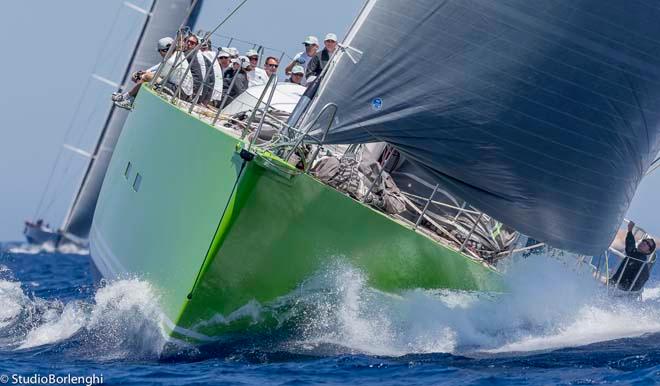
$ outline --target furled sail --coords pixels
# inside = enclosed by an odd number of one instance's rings
[[[528,235],[564,249],[592,255],[606,249],[613,237],[644,173],[659,150],[660,87],[660,3],[643,0],[415,0],[369,0],[345,40],[345,51],[326,75],[304,121],[309,123],[327,102],[337,104],[338,112],[327,139],[328,143],[388,142],[424,168],[445,188],[486,213]]]
[[[87,239],[91,224],[94,211],[103,180],[115,146],[129,111],[113,107],[109,113],[94,152],[94,157],[90,162],[78,192],[74,199],[72,207],[65,219],[63,229],[68,234],[83,239]],[[129,63],[123,76],[122,84],[128,84],[131,74],[138,70],[147,68],[162,60],[156,49],[156,41],[165,36],[173,36],[181,23],[188,13],[193,0],[154,0],[148,13],[141,34]],[[198,0],[188,22],[192,26],[202,2]]]

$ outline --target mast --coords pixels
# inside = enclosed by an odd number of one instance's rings
[[[72,213],[79,201],[80,196],[87,181],[90,172],[94,163],[95,158],[97,157],[107,131],[110,120],[117,107],[113,104],[108,113],[102,129],[100,133],[91,156],[87,162],[87,166],[79,184],[78,185],[79,187],[65,215],[61,229],[62,228],[67,233]],[[130,75],[130,69],[137,53],[138,48],[142,40],[146,28],[153,12],[155,6],[158,0],[153,0],[149,11],[147,14],[135,46],[133,50],[129,61],[124,72],[120,85],[124,85]]]
[[[93,152],[93,156],[89,161],[78,190],[63,223],[63,231],[77,238],[86,239],[90,230],[93,214],[104,177],[117,141],[124,123],[128,115],[128,111],[117,108],[113,105],[109,111]],[[161,59],[155,48],[156,42],[162,37],[172,35],[185,17],[187,21],[193,23],[201,6],[201,0],[195,3],[191,0],[154,0],[146,15],[142,29],[124,73],[121,84],[127,84],[130,76],[135,70],[143,69],[156,63]],[[195,8],[190,10],[192,3]]]

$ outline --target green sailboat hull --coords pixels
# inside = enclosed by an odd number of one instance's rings
[[[443,288],[496,291],[501,289],[500,275],[487,266],[433,240],[403,223],[397,221],[288,166],[275,157],[258,153],[253,160],[245,160],[238,154],[244,143],[236,137],[205,123],[170,104],[147,88],[143,88],[125,125],[106,175],[96,209],[91,234],[92,257],[99,271],[107,278],[141,277],[157,288],[168,331],[174,338],[198,343],[216,339],[227,333],[268,326],[268,317],[258,321],[248,313],[240,313],[249,305],[266,305],[296,291],[310,276],[335,260],[344,261],[362,272],[372,287],[393,293],[416,288]]]

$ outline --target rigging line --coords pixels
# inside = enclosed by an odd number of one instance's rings
[[[95,158],[90,158],[80,183],[78,184],[78,188],[63,222],[62,229],[68,232],[68,229],[75,209],[85,188],[88,176],[95,166]],[[130,70],[133,64],[137,54],[141,47],[145,32],[150,23],[157,0],[152,0],[149,14],[141,25],[141,31],[136,44],[133,47],[132,53],[126,66],[121,83],[123,84],[127,83],[130,74]],[[93,152],[94,156],[98,154],[102,148],[107,130],[114,114],[115,106],[111,105],[110,109],[105,117],[105,121],[99,134]]]
[[[127,32],[123,37],[122,42],[126,42],[136,40],[136,42],[129,46],[130,50],[123,51],[121,55],[116,55],[110,67],[111,71],[117,70],[119,72],[119,76],[123,76],[123,72],[125,65],[126,56],[130,56],[132,49],[136,45],[134,44],[139,44],[140,35],[141,27],[144,23],[138,22],[133,25]],[[119,82],[116,82],[120,84],[118,88],[121,92],[125,89],[125,85]],[[136,35],[138,36],[134,39],[132,38]],[[113,76],[115,75],[113,72]]]
[[[244,0],[228,15],[212,30],[206,33],[202,39],[201,39],[200,43],[204,43],[226,22],[248,1]],[[185,55],[182,61],[176,64],[170,69],[170,73],[176,69],[185,61],[189,59],[198,52],[199,46]],[[158,77],[161,71],[157,71],[152,82],[154,82]],[[172,102],[176,96],[176,95],[172,97]],[[179,92],[179,88],[177,88],[177,93]],[[163,63],[165,59],[164,57]]]
[[[107,107],[105,103],[101,103],[97,101],[87,119],[79,134],[78,138],[75,142],[76,147],[81,147],[82,142],[91,127],[92,119],[97,116],[97,112],[100,107],[106,107],[105,112],[103,116],[107,116],[110,112],[111,109]],[[121,41],[124,42],[129,40],[131,36],[138,32],[139,24],[136,24],[129,28],[127,33]],[[69,172],[73,159],[73,155],[68,157],[62,172],[64,176]],[[61,185],[66,182],[71,182],[68,180],[59,179],[53,186],[54,191],[59,191]],[[111,67],[114,70],[117,66],[119,59],[123,56],[119,55],[115,55],[115,61]],[[45,206],[44,213],[47,213],[54,202],[52,199],[49,204]],[[94,70],[97,71],[99,64],[98,62]],[[108,41],[106,40],[104,46],[107,46]],[[74,183],[78,183],[77,178]],[[96,133],[97,136],[101,134]],[[139,43],[139,36],[138,41]]]
[[[241,43],[248,44],[256,44],[260,45],[265,49],[281,53],[282,52],[286,52],[283,50],[278,48],[266,46],[259,43],[254,42],[240,39],[232,36],[225,35],[218,33],[214,33],[213,36],[228,39],[226,38],[232,39]]]
[[[227,21],[248,1],[249,0],[243,0],[230,14],[226,16],[224,20],[219,23],[213,30],[208,33],[209,36],[213,34]]]
[[[34,218],[37,218],[42,208],[44,200],[48,191],[57,167],[63,153],[63,148],[60,146],[54,162],[53,162],[50,173],[34,214]],[[73,128],[81,107],[91,83],[91,77],[88,77],[86,84],[79,98],[68,126],[61,142],[65,142]],[[96,58],[91,72],[94,72],[104,52],[104,48],[113,32],[123,8],[123,6],[120,6],[115,14],[114,19],[108,33],[105,38],[103,45],[101,45]]]
[[[651,165],[648,170],[645,174],[647,176],[651,175],[654,172],[660,167],[660,157],[657,157],[651,164]]]
[[[81,147],[82,142],[90,127],[92,123],[92,119],[98,115],[96,114],[100,107],[104,107],[106,116],[109,112],[109,109],[106,103],[99,103],[97,102],[88,117],[84,127],[81,131],[80,135],[78,139],[75,143],[76,147]],[[139,32],[139,24],[134,24],[129,30],[122,41],[126,42],[134,35],[138,34],[136,43],[132,45],[139,44],[140,39]],[[123,68],[118,68],[119,60],[117,60],[113,63],[112,70],[114,76],[114,69],[121,70]],[[121,57],[121,55],[116,55],[117,59]],[[105,92],[102,94],[105,95]]]

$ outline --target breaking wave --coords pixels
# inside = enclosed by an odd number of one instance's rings
[[[392,356],[421,353],[447,353],[471,356],[508,353],[534,352],[584,345],[660,332],[660,287],[652,287],[646,290],[643,301],[608,296],[604,288],[591,278],[588,273],[554,260],[537,255],[510,267],[505,277],[509,290],[504,294],[490,294],[443,290],[439,291],[413,290],[397,296],[377,291],[370,287],[364,274],[348,265],[338,264],[326,271],[320,278],[331,284],[328,292],[309,296],[302,302],[310,311],[301,327],[303,338],[293,345],[302,350],[326,350],[330,347],[337,352]]]
[[[300,288],[270,304],[260,304],[253,299],[233,315],[220,315],[199,323],[227,323],[237,318],[249,317],[255,324],[274,316],[279,326],[268,331],[268,339],[253,339],[249,346],[251,352],[281,352],[318,356],[345,354],[360,354],[398,357],[410,354],[443,353],[475,357],[529,353],[583,345],[660,332],[660,285],[653,283],[645,292],[643,301],[612,297],[585,272],[576,271],[574,267],[540,256],[534,256],[509,267],[505,275],[508,291],[502,294],[444,290],[412,290],[396,295],[378,291],[370,286],[365,274],[340,258],[305,282]],[[11,278],[11,272],[0,264],[0,350],[62,352],[75,358],[114,359],[156,358],[162,354],[167,342],[162,327],[163,317],[158,306],[158,291],[146,280],[128,279],[105,283],[87,298],[67,301],[44,299],[29,293],[21,283]],[[216,344],[214,354],[233,356],[248,345],[224,342]],[[197,349],[185,349],[186,358],[197,355]]]
[[[0,349],[20,351],[49,349],[57,351],[62,350],[75,357],[100,359],[145,358],[158,357],[166,341],[161,326],[162,316],[158,307],[158,296],[149,283],[135,279],[123,280],[105,284],[96,291],[92,299],[88,301],[75,300],[65,303],[59,300],[47,300],[27,294],[16,281],[0,279]]]

